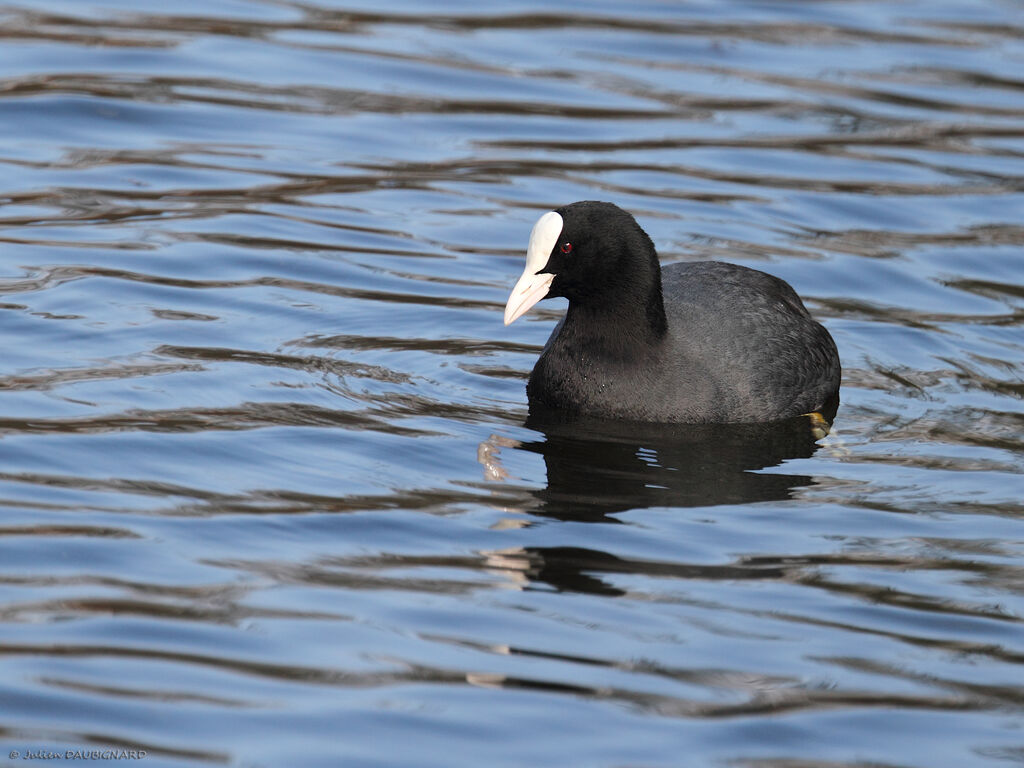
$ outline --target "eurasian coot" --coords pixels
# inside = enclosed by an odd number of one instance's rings
[[[511,323],[541,299],[560,296],[569,299],[567,314],[554,329],[530,376],[527,391],[531,405],[591,416],[652,422],[711,423],[764,422],[788,418],[836,406],[841,371],[836,345],[824,327],[812,319],[792,287],[783,280],[757,270],[721,262],[673,263],[661,269],[653,243],[630,214],[611,203],[583,200],[541,215],[530,235],[524,273],[515,286],[505,309],[505,324]]]

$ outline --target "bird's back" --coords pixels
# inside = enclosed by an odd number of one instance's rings
[[[659,388],[668,399],[664,410],[686,415],[695,401],[708,411],[705,419],[691,412],[686,418],[669,420],[737,422],[779,419],[817,410],[835,397],[839,387],[840,367],[836,346],[827,331],[811,317],[790,284],[765,272],[720,262],[694,262],[666,265],[661,273],[669,332],[665,348],[665,379]],[[671,385],[672,377],[681,383],[677,388]]]

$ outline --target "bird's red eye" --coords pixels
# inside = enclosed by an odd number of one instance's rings
[[[571,243],[567,241],[561,244],[560,249],[563,254],[568,254],[572,251],[573,247]]]

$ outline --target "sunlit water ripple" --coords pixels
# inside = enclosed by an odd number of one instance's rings
[[[143,750],[145,767],[200,765],[917,767],[1022,764],[1022,522],[1024,500],[1024,23],[1018,2],[525,3],[184,0],[167,9],[134,0],[9,2],[0,10],[0,241],[0,317],[0,760],[68,750]],[[537,214],[575,199],[611,199],[636,214],[666,260],[721,259],[763,268],[790,281],[837,340],[845,372],[835,431],[817,442],[805,424],[702,430],[527,422],[524,380],[562,308],[554,302],[505,329],[500,314]]]

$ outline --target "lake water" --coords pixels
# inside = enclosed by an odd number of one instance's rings
[[[261,0],[24,0],[0,8],[0,335],[0,759],[19,765],[57,760],[159,766],[531,766],[785,768],[990,768],[1024,763],[1024,16],[1017,0],[906,2],[376,2]],[[525,378],[565,304],[550,301],[506,329],[501,313],[535,219],[553,206],[596,197],[633,211],[666,260],[720,259],[761,268],[789,280],[837,340],[845,372],[834,432],[816,442],[804,425],[751,430],[528,423]]]

